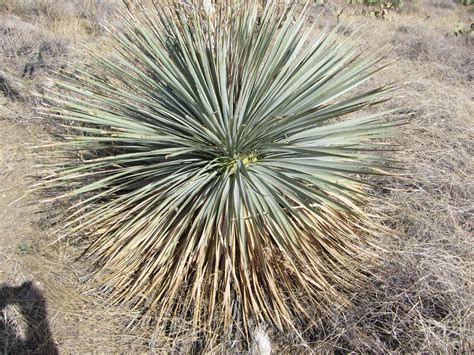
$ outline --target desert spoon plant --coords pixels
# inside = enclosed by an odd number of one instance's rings
[[[75,200],[69,220],[63,224],[69,232],[86,235],[90,243],[84,255],[94,262],[111,302],[140,309],[172,329],[173,320],[186,319],[204,334],[216,334],[238,324],[246,335],[248,325],[263,322],[284,330],[310,323],[328,304],[345,303],[348,294],[363,285],[363,275],[376,256],[371,248],[372,232],[376,226],[369,212],[370,200],[362,175],[384,173],[387,163],[377,151],[387,148],[381,141],[393,124],[384,119],[388,112],[377,112],[369,108],[385,100],[390,87],[353,91],[382,68],[379,56],[362,56],[350,44],[351,38],[338,44],[334,32],[314,34],[294,7],[284,9],[269,1],[263,10],[253,1],[217,4],[210,13],[180,2],[163,5],[138,6],[136,12],[123,14],[123,28],[110,31],[114,47],[112,57],[95,56],[92,63],[62,76],[43,114],[68,126],[55,151],[59,157],[52,166],[54,173],[48,179],[47,188],[65,192],[55,197]]]

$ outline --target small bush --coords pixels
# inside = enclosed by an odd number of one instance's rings
[[[377,260],[370,242],[378,223],[364,210],[371,205],[363,175],[383,174],[388,162],[376,152],[387,146],[372,139],[385,137],[392,124],[383,119],[388,112],[356,114],[385,100],[391,86],[356,93],[352,91],[380,70],[381,57],[362,57],[347,43],[337,43],[335,33],[320,33],[310,47],[304,47],[310,33],[304,28],[304,17],[297,16],[295,7],[281,9],[271,1],[261,13],[256,2],[236,2],[228,6],[203,9],[176,2],[168,6],[138,7],[138,13],[124,15],[124,29],[113,33],[115,53],[113,59],[96,56],[94,63],[67,75],[58,84],[61,94],[45,112],[45,116],[64,122],[70,127],[58,149],[61,159],[54,162],[55,173],[46,187],[66,192],[58,197],[77,199],[66,227],[73,233],[89,234],[90,244],[86,253],[103,272],[103,284],[113,303],[125,304],[152,313],[170,333],[185,319],[207,335],[230,331],[240,323],[246,335],[251,322],[272,324],[280,330],[307,326],[328,304],[347,303],[347,293],[363,287],[365,271]]]

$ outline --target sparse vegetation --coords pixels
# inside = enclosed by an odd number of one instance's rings
[[[465,25],[464,23],[460,21],[455,27],[453,31],[454,35],[463,37],[467,40],[474,39],[474,22],[469,25]]]
[[[403,3],[402,0],[349,0],[347,1],[351,4],[363,4],[371,6],[380,6],[380,7],[389,9],[392,8],[396,8],[401,7]]]
[[[347,39],[356,47],[370,46],[369,53],[389,43],[394,45],[388,56],[397,63],[362,86],[361,91],[395,82],[406,83],[394,100],[378,105],[383,111],[401,107],[401,116],[407,123],[392,140],[404,148],[390,153],[404,168],[402,177],[371,177],[368,181],[386,187],[373,189],[379,221],[394,232],[390,237],[376,233],[374,243],[379,249],[381,263],[367,275],[367,288],[357,293],[348,293],[352,306],[333,305],[323,318],[317,311],[312,315],[313,325],[300,332],[280,332],[268,324],[252,325],[253,350],[271,348],[274,353],[351,351],[366,352],[469,352],[472,342],[472,251],[474,168],[472,151],[474,106],[472,102],[472,40],[466,40],[464,35],[455,36],[452,31],[460,21],[468,27],[472,20],[472,7],[455,0],[405,1],[402,8],[390,11],[390,21],[381,21],[360,13],[366,6],[348,5],[347,0],[329,0],[322,6],[311,6],[306,10],[310,21],[317,21],[311,39],[324,28],[338,23],[342,26],[333,35],[340,41]],[[59,69],[64,63],[78,69],[88,60],[83,54],[82,44],[109,59],[110,43],[105,39],[102,23],[84,1],[72,0],[56,1],[60,13],[62,5],[70,8],[66,15],[54,16],[35,10],[38,2],[18,0],[0,0],[0,58],[2,62],[0,73],[0,282],[0,290],[24,290],[28,298],[14,297],[0,311],[0,348],[8,353],[25,346],[25,351],[34,351],[43,345],[59,349],[61,353],[104,352],[140,353],[208,351],[225,353],[249,351],[239,327],[211,350],[182,315],[170,316],[167,328],[156,327],[153,317],[138,314],[127,307],[111,305],[107,296],[97,288],[97,281],[85,262],[75,261],[85,247],[85,239],[64,239],[59,242],[51,232],[51,224],[61,223],[68,212],[60,203],[49,205],[46,212],[38,207],[38,197],[28,191],[32,175],[37,175],[39,157],[32,156],[30,147],[58,143],[54,133],[65,133],[64,128],[37,116],[34,108],[50,87],[51,68]],[[37,61],[41,43],[51,41],[65,45],[61,50],[44,58],[49,66],[22,77],[25,63]],[[124,1],[91,1],[107,20],[120,25],[113,8],[125,9]],[[43,344],[25,340],[25,324],[31,325],[34,337]],[[35,304],[43,304],[40,310],[47,318],[37,322]],[[43,337],[48,321],[52,340]],[[27,299],[41,293],[39,300]],[[31,312],[34,318],[24,317]]]

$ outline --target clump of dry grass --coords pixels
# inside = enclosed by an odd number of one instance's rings
[[[82,23],[91,30],[101,31],[101,26],[107,20],[111,18],[116,7],[122,5],[122,0],[4,0],[0,5],[0,9],[2,8],[8,12],[37,21],[39,20],[51,24],[58,22],[64,25],[67,20],[78,23],[83,19],[89,23]]]
[[[74,57],[72,53],[69,40],[51,33],[42,26],[28,22],[15,15],[5,14],[0,14],[0,53],[0,60],[8,65],[3,66],[0,73],[2,84],[0,84],[0,93],[6,98],[6,103],[0,111],[0,116],[3,116],[5,111],[14,116],[16,121],[26,121],[31,120],[34,113],[34,106],[38,103],[39,97],[35,96],[35,92],[41,92],[46,83],[44,76],[46,72],[60,69],[67,61],[71,61]]]
[[[0,44],[2,59],[5,61],[12,63],[14,71],[21,73],[26,63],[37,60],[39,45],[46,40],[46,36],[42,28],[25,21],[18,17],[13,15],[3,15],[1,24],[0,25],[0,31],[2,35],[0,38]]]
[[[0,94],[6,99],[6,103],[0,110],[0,116],[12,116],[18,122],[30,121],[35,114],[34,108],[42,101],[41,96],[50,83],[45,79],[45,74],[60,70],[67,64],[72,65],[83,60],[81,52],[77,50],[83,43],[90,47],[101,47],[103,28],[106,19],[111,21],[115,19],[114,14],[115,7],[123,3],[118,0],[85,1],[17,0],[5,0],[0,2],[0,60],[5,64],[1,69],[2,84],[0,84]]]
[[[455,36],[452,31],[456,22],[452,22],[454,23],[451,29],[448,24],[444,33],[438,30],[435,41],[433,38],[433,26],[419,26],[402,25],[398,27],[398,31],[404,39],[402,42],[399,37],[394,36],[391,41],[395,49],[397,55],[400,59],[420,62],[428,66],[428,70],[436,71],[438,76],[442,76],[446,80],[472,80],[474,60],[470,54],[473,48],[474,42],[460,36]]]
[[[6,56],[12,64],[23,65],[25,61],[35,60],[45,42],[49,43],[51,49],[51,42],[61,43],[61,50],[56,55],[68,56],[68,44],[77,45],[85,41],[90,45],[91,37],[95,42],[103,31],[103,25],[114,19],[115,9],[123,3],[118,0],[70,0],[4,0],[0,5],[1,15],[0,30],[2,34],[0,45],[2,56]]]

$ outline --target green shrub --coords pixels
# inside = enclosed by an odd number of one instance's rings
[[[313,315],[328,303],[347,302],[346,293],[363,286],[364,272],[377,257],[370,245],[376,224],[368,211],[370,199],[363,175],[382,174],[387,163],[376,151],[386,146],[372,139],[384,137],[392,124],[383,120],[387,112],[356,114],[385,100],[391,86],[354,91],[381,69],[379,56],[361,56],[348,42],[336,43],[335,32],[313,35],[295,8],[281,9],[269,2],[261,14],[256,2],[217,8],[210,14],[176,2],[171,6],[139,7],[136,14],[124,14],[122,30],[113,30],[114,57],[95,56],[94,63],[73,71],[58,82],[58,95],[52,95],[44,114],[69,126],[56,151],[62,158],[54,163],[55,174],[47,188],[68,190],[56,198],[78,199],[66,227],[71,232],[89,236],[90,244],[85,253],[102,272],[104,288],[110,293],[111,302],[127,304],[155,315],[159,321],[191,318],[195,327],[216,334],[241,320],[246,331],[250,320],[268,322],[282,329],[314,321]]]
[[[474,40],[474,22],[469,25],[466,24],[461,21],[459,21],[457,25],[454,28],[452,33],[456,36],[464,38],[468,44],[473,38]]]

